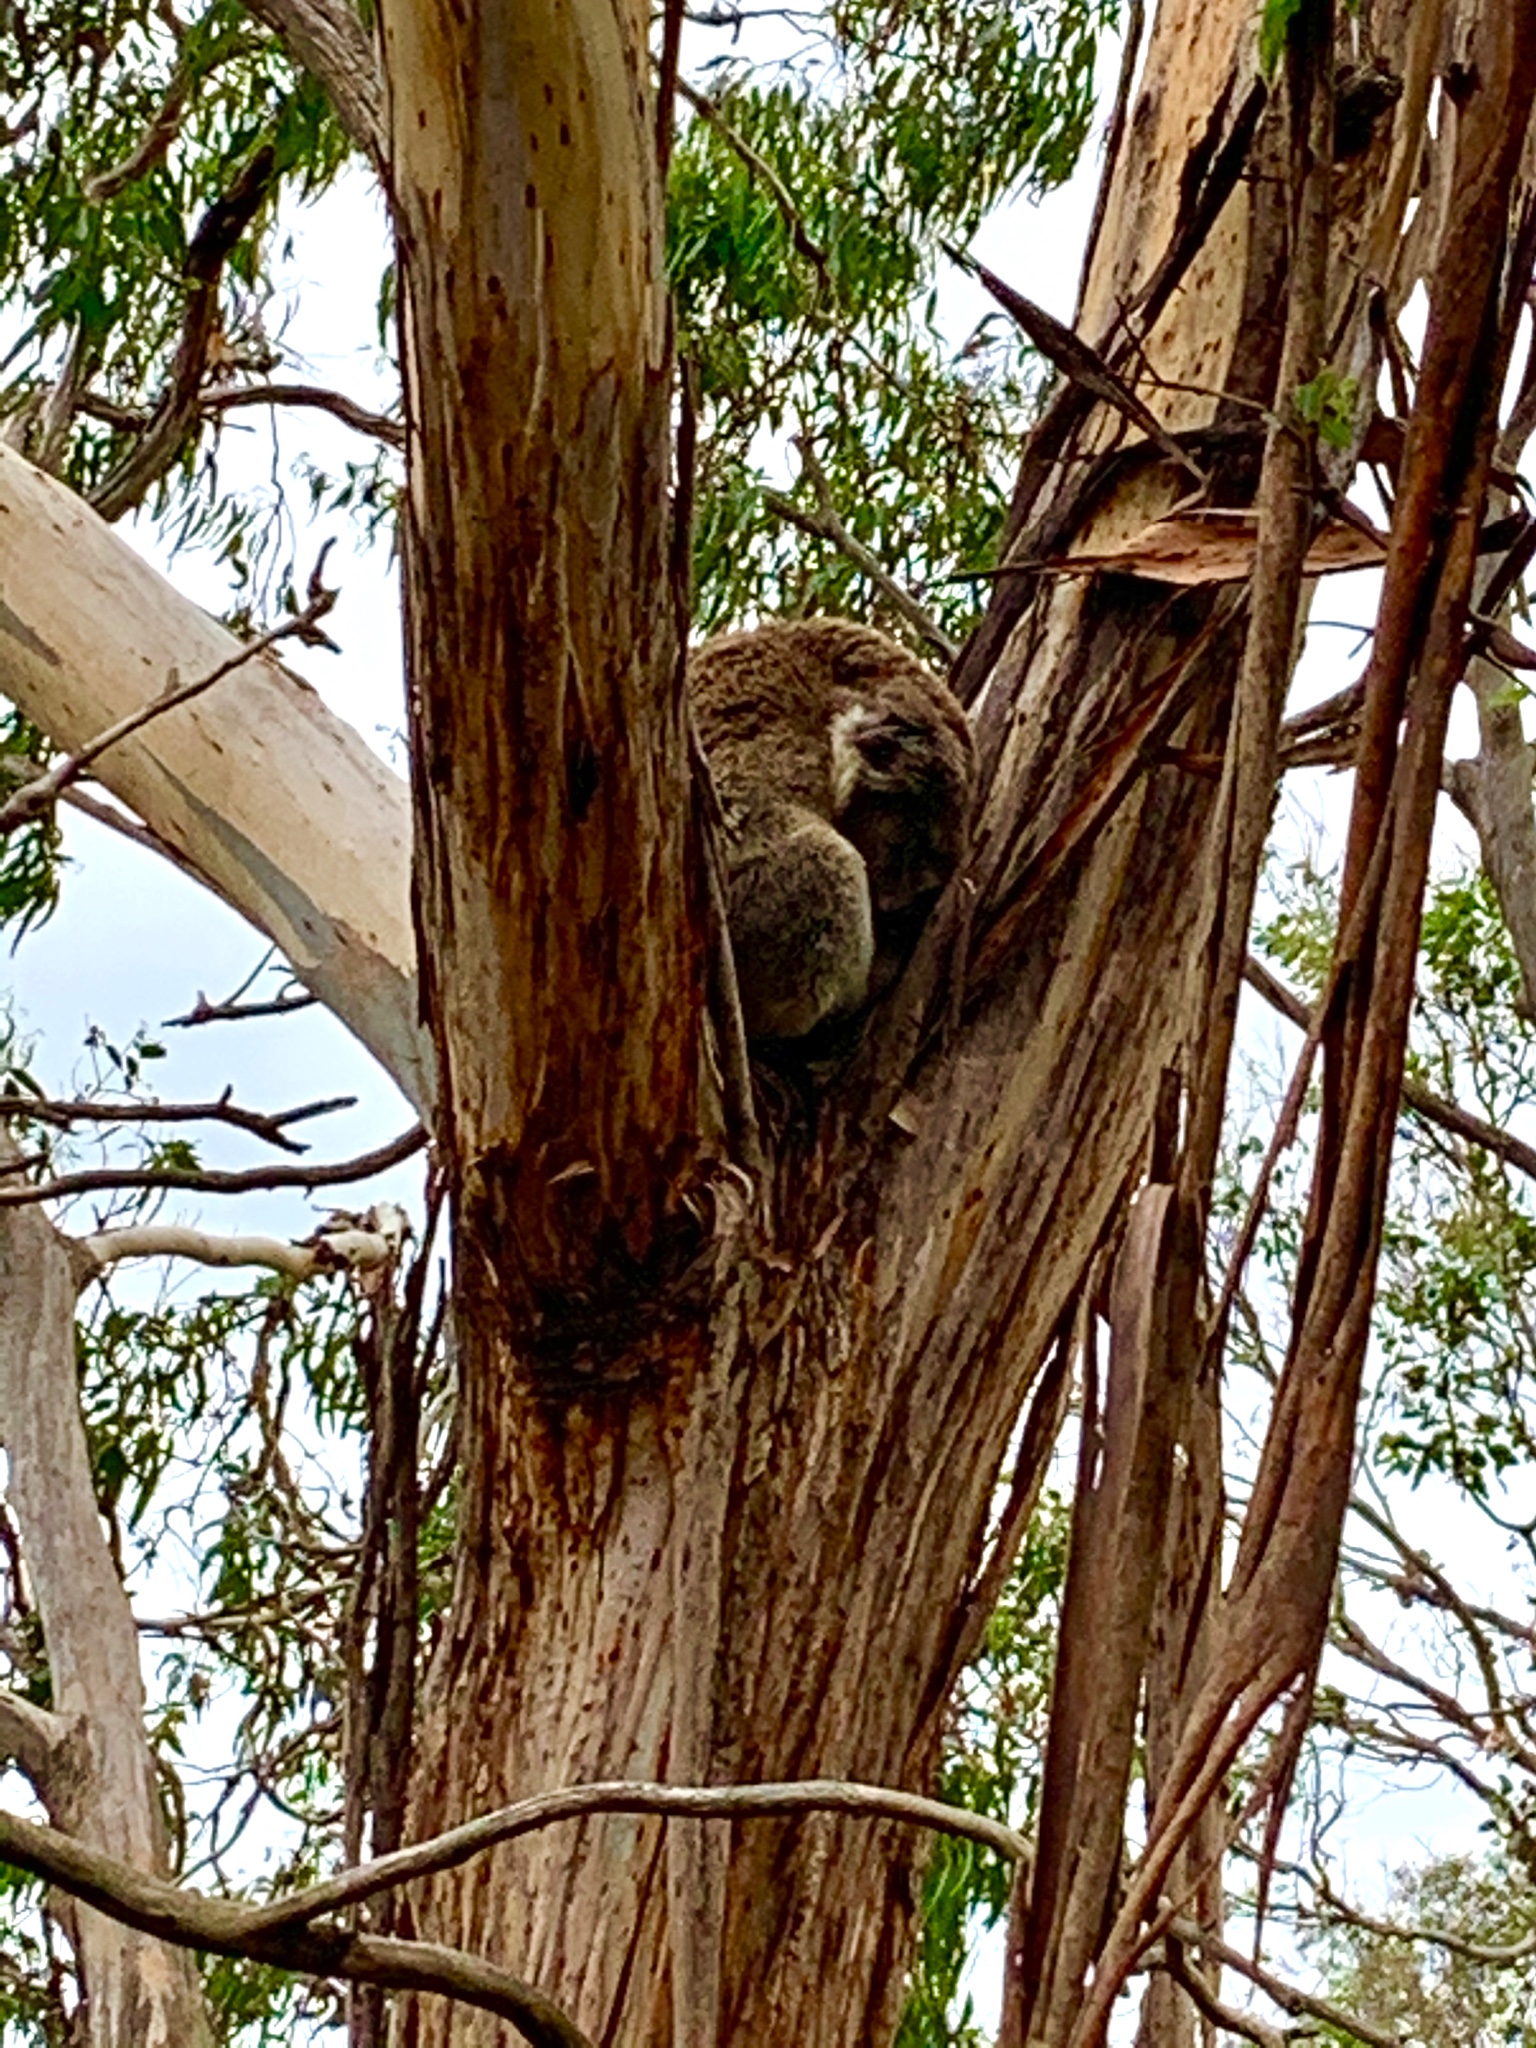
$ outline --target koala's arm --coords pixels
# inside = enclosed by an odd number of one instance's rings
[[[873,922],[865,864],[857,849],[828,822],[799,805],[784,803],[765,806],[727,833],[728,919],[747,1036],[752,1039],[800,1039],[831,1017],[858,1009],[865,1001],[874,954]]]

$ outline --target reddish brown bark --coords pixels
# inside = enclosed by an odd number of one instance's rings
[[[666,353],[644,20],[572,0],[560,8],[385,9],[411,417],[408,543],[420,935],[456,1200],[457,1315],[466,1461],[455,1595],[431,1675],[413,1818],[422,1832],[537,1789],[592,1778],[853,1776],[917,1788],[930,1776],[967,1606],[991,1579],[985,1548],[996,1471],[1043,1359],[1146,1168],[1167,1074],[1196,1075],[1216,987],[1232,995],[1230,945],[1212,972],[1213,908],[1199,887],[1216,801],[1244,623],[1237,594],[1008,577],[961,673],[975,694],[985,794],[975,858],[845,1076],[777,1137],[769,1180],[749,1193],[730,1169],[706,1047],[705,924],[666,576]],[[901,1829],[832,1818],[734,1827],[720,1896],[709,1853],[667,1856],[658,1822],[616,1816],[529,1839],[422,1888],[415,1924],[541,1982],[604,2044],[681,2040],[823,2048],[888,2038],[911,1934],[916,1846]],[[1250,6],[1164,0],[1084,300],[1088,334],[1121,370],[1275,402],[1285,263],[1267,184],[1228,197],[1256,109]],[[1119,1318],[1135,1400],[1105,1418],[1126,1457],[1101,1483],[1147,1504],[1139,1574],[1110,1515],[1101,1554],[1083,1556],[1134,1665],[1148,1629],[1190,1362],[1169,1366],[1193,1296],[1198,1193],[1162,1188],[1168,1228]],[[1009,531],[1022,558],[1112,542],[1184,494],[1186,471],[1071,394],[1052,410],[1025,463]],[[1142,380],[1141,393],[1208,467],[1216,502],[1251,499],[1263,441],[1255,412]],[[1055,2032],[1068,2028],[1097,1933],[1079,1896]],[[409,2041],[489,2042],[494,2023],[417,2005]],[[1079,1816],[1111,1862],[1120,1814],[1089,1801]],[[1112,1731],[1122,1781],[1137,1699],[1133,1670]],[[1369,348],[1363,294],[1340,313],[1346,351]],[[1127,344],[1120,309],[1150,295],[1162,317]],[[1062,1944],[1065,1923],[1050,1906],[1039,1954]]]

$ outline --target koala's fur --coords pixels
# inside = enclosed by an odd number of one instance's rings
[[[820,618],[777,622],[711,640],[689,656],[688,679],[693,712],[725,816],[728,920],[749,1039],[800,1041],[826,1022],[855,1012],[894,980],[933,901],[966,852],[973,796],[975,752],[962,708],[944,683],[885,633],[853,622]]]

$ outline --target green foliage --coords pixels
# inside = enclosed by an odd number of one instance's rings
[[[1356,377],[1343,375],[1328,367],[1307,384],[1297,387],[1292,397],[1298,416],[1314,428],[1325,445],[1336,450],[1346,450],[1352,446],[1359,403],[1359,381]]]
[[[1429,2048],[1536,2048],[1536,1981],[1527,1962],[1503,1968],[1428,1943],[1391,1937],[1370,1929],[1340,1924],[1313,1938],[1311,1945],[1325,1972],[1329,1996],[1346,2009],[1367,2017],[1388,2035]],[[1515,1944],[1536,1931],[1536,1891],[1499,1857],[1446,1856],[1395,1872],[1384,1918],[1405,1927],[1441,1929],[1483,1947]]]
[[[925,0],[834,6],[803,56],[780,74],[721,60],[709,87],[719,119],[693,118],[678,142],[669,192],[669,256],[683,348],[698,364],[701,399],[695,562],[698,625],[705,630],[763,613],[826,609],[869,615],[875,601],[859,571],[825,542],[808,542],[763,501],[789,436],[802,437],[825,477],[843,524],[958,637],[972,618],[971,591],[941,580],[987,559],[1036,387],[1035,363],[1002,317],[986,319],[959,348],[944,336],[935,299],[942,241],[967,242],[991,208],[1014,191],[1047,189],[1072,170],[1088,127],[1097,41],[1119,12],[1112,0],[994,1],[958,12]],[[792,494],[807,513],[818,506],[808,475]]]
[[[1259,61],[1262,74],[1267,78],[1272,77],[1284,52],[1292,22],[1301,10],[1303,0],[1264,0],[1259,36]]]
[[[53,818],[43,818],[21,827],[0,841],[0,930],[9,929],[16,939],[50,915],[57,901],[60,862],[59,833]],[[0,703],[0,798],[34,779],[49,766],[51,751],[43,735],[17,713]]]
[[[16,118],[0,140],[0,407],[24,446],[86,495],[98,488],[132,446],[168,386],[187,305],[186,258],[200,222],[263,144],[275,149],[277,182],[224,268],[212,366],[220,377],[265,376],[282,358],[265,324],[273,223],[280,209],[326,190],[350,152],[318,84],[293,64],[239,0],[214,0],[184,19],[154,0],[109,0],[84,23],[77,7],[48,0],[0,13],[0,76]],[[193,437],[159,487],[157,506],[179,521],[178,538],[218,543],[245,529],[249,555],[271,508],[222,491],[216,462]],[[87,396],[62,438],[50,427],[46,400],[62,375]]]
[[[1064,1575],[1070,1516],[1066,1504],[1054,1494],[1045,1495],[1002,1599],[987,1628],[982,1650],[960,1685],[946,1730],[938,1796],[954,1804],[1026,1829],[1035,1821],[1061,1587]],[[969,1996],[961,1996],[962,1977],[979,1932],[997,1926],[1007,1911],[1012,1868],[979,1844],[940,1836],[933,1843],[924,1878],[919,1945],[908,2000],[897,2035],[897,2048],[980,2048],[984,2039]]]

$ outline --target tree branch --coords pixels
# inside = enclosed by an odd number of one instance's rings
[[[60,1175],[47,1182],[21,1188],[0,1189],[0,1207],[13,1207],[80,1194],[135,1189],[183,1189],[200,1193],[232,1194],[290,1188],[310,1190],[318,1187],[344,1185],[370,1178],[421,1151],[428,1142],[425,1130],[418,1124],[384,1146],[346,1162],[231,1170],[162,1167],[138,1169],[88,1169]],[[0,1166],[0,1176],[19,1171],[16,1165]]]
[[[1504,1130],[1406,1077],[1402,1089],[1403,1101],[1416,1115],[1486,1150],[1536,1180],[1536,1149]],[[1248,984],[1288,1020],[1306,1032],[1312,1019],[1306,1005],[1288,989],[1258,960],[1250,956],[1243,973]]]
[[[173,681],[161,694],[136,708],[72,754],[62,755],[46,772],[13,792],[0,806],[0,838],[50,811],[62,793],[80,779],[105,752],[169,711],[190,702],[248,662],[284,640],[295,637],[306,644],[333,645],[318,628],[318,621],[333,609],[338,592],[324,588],[319,581],[330,542],[325,544],[310,580],[307,604],[299,613],[252,640],[210,672],[183,686]]]
[[[1305,2015],[1367,2044],[1367,2048],[1404,2048],[1399,2036],[1339,2007],[1325,1999],[1308,1994],[1286,1980],[1279,1978],[1244,1953],[1190,1922],[1176,1918],[1168,1931],[1184,1943],[1198,1948],[1248,1980],[1291,2017]]]
[[[344,394],[321,387],[270,382],[205,393],[199,401],[205,413],[222,413],[249,406],[288,406],[323,410],[360,433],[371,436],[395,448],[404,448],[406,431],[401,421],[371,411]]]
[[[224,1097],[210,1104],[144,1102],[126,1104],[0,1095],[0,1118],[32,1121],[67,1130],[79,1123],[182,1123],[214,1121],[230,1125],[290,1153],[301,1154],[309,1148],[286,1134],[290,1125],[356,1106],[356,1096],[323,1099],[285,1112],[263,1113],[241,1108]]]
[[[810,481],[818,502],[816,512],[808,512],[773,490],[763,492],[766,508],[806,533],[834,544],[874,585],[895,609],[941,657],[947,666],[953,663],[960,649],[912,594],[893,579],[873,554],[845,528],[834,508],[829,481],[817,460],[806,436],[797,434],[794,441],[802,462],[802,474]]]
[[[398,1255],[409,1225],[404,1211],[392,1204],[381,1204],[368,1211],[365,1217],[322,1230],[307,1240],[293,1242],[252,1235],[221,1236],[178,1225],[141,1224],[96,1233],[71,1243],[72,1260],[81,1283],[114,1264],[130,1258],[178,1257],[216,1268],[264,1267],[300,1282],[339,1270],[366,1271],[386,1264]]]
[[[811,1812],[835,1812],[902,1821],[977,1842],[1015,1863],[1027,1860],[1032,1850],[1027,1838],[996,1820],[916,1794],[844,1780],[811,1780],[751,1785],[692,1787],[623,1780],[571,1787],[518,1802],[257,1908],[253,1924],[267,1930],[302,1924],[418,1878],[457,1866],[487,1849],[564,1820],[597,1813],[643,1813],[705,1818],[769,1817]]]
[[[162,99],[147,123],[135,147],[118,163],[83,181],[83,195],[90,202],[98,204],[115,196],[148,170],[163,161],[178,132],[192,80],[185,62],[178,61]]]
[[[250,13],[278,36],[293,60],[323,85],[343,128],[368,157],[381,179],[387,173],[389,154],[382,71],[372,39],[348,0],[245,0]]]
[[[117,1921],[179,1947],[256,1960],[309,1975],[440,1994],[490,2012],[510,2022],[534,2048],[591,2048],[584,2035],[544,1995],[505,1972],[464,1952],[433,1944],[367,1936],[332,1927],[259,1931],[259,1909],[202,1895],[145,1875],[59,1831],[0,1812],[0,1860],[47,1881]]]
[[[8,1690],[0,1690],[0,1764],[14,1761],[41,1796],[46,1796],[46,1787],[57,1758],[68,1738],[68,1723],[60,1716],[40,1707]]]
[[[176,460],[196,422],[209,352],[219,322],[219,289],[225,263],[251,225],[277,180],[277,156],[272,144],[259,147],[229,189],[207,210],[190,243],[183,272],[191,287],[169,382],[142,436],[91,498],[92,507],[110,522],[134,508]]]

